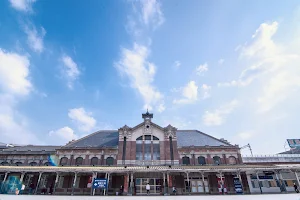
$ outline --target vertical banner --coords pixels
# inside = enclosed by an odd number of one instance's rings
[[[243,192],[242,183],[241,185],[240,181],[238,177],[235,177],[234,180],[234,184],[235,190],[237,194],[242,194]]]
[[[124,178],[124,186],[123,187],[124,191],[122,192],[127,193],[128,193],[128,183],[129,185],[128,180],[128,175],[125,175]]]
[[[87,188],[91,188],[92,186],[92,176],[90,176],[88,181]]]
[[[217,178],[218,182],[218,186],[219,192],[220,194],[224,194],[227,193],[227,189],[225,183],[225,177],[219,177]]]

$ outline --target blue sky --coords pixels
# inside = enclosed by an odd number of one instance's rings
[[[250,143],[255,154],[270,154],[285,151],[285,139],[290,138],[299,138],[298,132],[300,73],[300,7],[299,1],[187,1],[168,0],[164,1],[149,0],[141,1],[133,0],[111,1],[72,1],[8,0],[0,2],[0,130],[1,142],[31,144],[64,144],[72,139],[76,139],[100,129],[117,129],[124,125],[134,126],[142,121],[141,115],[148,107],[154,114],[154,122],[162,126],[172,125],[180,129],[197,129],[218,138],[225,138],[233,144],[243,145]],[[250,154],[245,149],[243,154]]]

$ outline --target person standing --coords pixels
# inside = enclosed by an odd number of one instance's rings
[[[174,186],[173,185],[172,190],[174,195],[176,195],[176,187]]]
[[[150,193],[150,186],[148,182],[146,186],[147,195],[151,194]]]
[[[294,183],[294,188],[296,193],[299,193],[298,186],[297,187],[296,183]]]

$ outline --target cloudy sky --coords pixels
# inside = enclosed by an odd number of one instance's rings
[[[2,0],[0,4],[0,134],[1,142],[27,144],[64,144],[72,139],[76,139],[100,129],[117,129],[124,125],[134,126],[142,121],[141,115],[147,108],[154,113],[154,122],[162,126],[171,124],[179,129],[197,129],[218,138],[225,138],[233,144],[245,145],[250,143],[255,154],[273,154],[287,149],[285,142],[287,138],[299,138],[300,84],[300,1],[275,1],[271,0],[259,1],[205,1],[191,0],[187,1],[173,0],[158,1],[154,0],[89,1],[55,0],[50,1],[32,0]],[[243,154],[250,154],[246,148]]]

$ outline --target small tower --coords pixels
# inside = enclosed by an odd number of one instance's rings
[[[148,108],[147,111],[145,114],[142,114],[142,118],[144,119],[144,134],[151,134],[152,132],[151,119],[153,118],[153,114],[148,112]]]
[[[148,108],[147,111],[145,114],[142,114],[142,119],[143,117],[144,121],[151,121],[152,117],[153,119],[153,114],[148,112]]]

